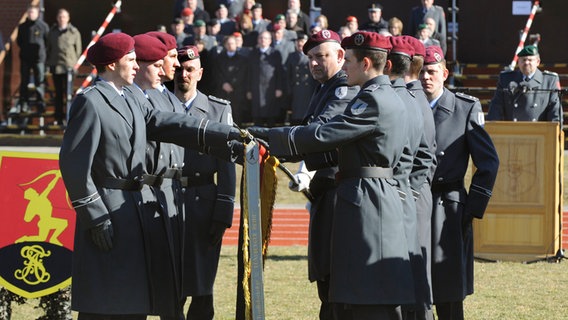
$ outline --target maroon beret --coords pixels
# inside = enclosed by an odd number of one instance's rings
[[[400,36],[392,36],[390,37],[389,37],[392,47],[390,54],[397,54],[407,56],[411,58],[415,55],[414,47],[403,38]]]
[[[437,46],[429,46],[425,49],[426,53],[424,59],[424,65],[440,63],[443,59],[444,61],[444,55],[441,47]]]
[[[133,37],[135,41],[135,45],[136,59],[140,61],[157,61],[164,58],[167,54],[168,51],[165,45],[158,39],[153,37],[146,34],[140,34]]]
[[[180,63],[182,63],[186,61],[198,59],[200,56],[199,57],[199,52],[197,47],[192,45],[188,45],[178,49],[178,59]]]
[[[174,36],[169,34],[165,32],[155,31],[151,31],[146,33],[148,35],[158,39],[159,40],[165,45],[168,51],[177,48],[177,44],[176,39]]]
[[[340,44],[341,40],[340,36],[335,32],[331,30],[323,30],[311,35],[306,43],[304,44],[303,49],[304,54],[306,54],[313,48],[323,43],[328,42],[334,42]]]
[[[402,38],[412,46],[416,55],[419,55],[423,57],[426,55],[424,44],[418,39],[412,36],[404,35],[403,36],[399,36]]]
[[[363,49],[383,51],[388,52],[393,47],[388,37],[379,34],[374,32],[359,31],[348,37],[344,38],[341,44],[343,48],[348,49]]]
[[[110,64],[117,61],[130,52],[134,50],[134,40],[130,35],[118,32],[120,33],[109,33],[103,36],[94,44],[89,48],[86,57],[87,61],[96,66],[102,66]]]

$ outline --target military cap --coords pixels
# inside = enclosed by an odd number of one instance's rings
[[[427,46],[425,52],[426,50],[426,54],[424,58],[424,63],[425,65],[434,64],[438,63],[444,60],[444,55],[441,47],[437,46]]]
[[[157,61],[164,58],[167,54],[167,49],[165,45],[158,39],[149,35],[145,34],[140,34],[133,37],[135,44],[136,59],[140,61]]]
[[[390,36],[392,37],[388,37],[391,43],[392,47],[390,54],[397,54],[406,56],[410,58],[414,56],[415,52],[414,51],[414,47],[403,38],[400,36]]]
[[[232,34],[235,38],[236,37],[242,38],[242,33],[238,31],[237,31]]]
[[[413,47],[415,55],[419,55],[423,57],[426,55],[425,47],[423,43],[419,40],[413,36],[403,35],[404,36],[399,36],[402,38]]]
[[[306,54],[313,48],[323,43],[328,42],[334,42],[340,44],[341,40],[340,36],[335,32],[331,30],[323,30],[311,35],[306,43],[304,44],[303,49],[304,54]]]
[[[227,8],[226,5],[221,3],[221,5],[220,3],[217,7],[217,11],[218,10],[222,8]]]
[[[285,16],[282,14],[277,14],[274,19],[274,22],[280,21],[281,20],[285,20]]]
[[[417,28],[418,30],[418,31],[428,28],[428,25],[424,23],[420,24],[419,24]]]
[[[343,48],[348,49],[360,49],[375,50],[387,52],[391,51],[392,45],[388,37],[379,34],[374,32],[359,31],[348,37],[344,38],[341,44]]]
[[[382,5],[381,5],[378,3],[373,3],[368,6],[368,11],[381,11],[383,9]]]
[[[200,57],[199,52],[197,47],[192,45],[188,45],[181,48],[178,48],[178,59],[180,63],[182,63],[186,61],[198,59]]]
[[[145,33],[148,35],[158,39],[159,40],[166,46],[167,50],[177,49],[177,44],[176,39],[174,36],[169,34],[165,32],[153,31],[152,31]]]
[[[534,56],[539,54],[538,49],[538,47],[533,45],[527,45],[516,55],[519,57],[530,56]]]
[[[188,7],[184,8],[181,12],[181,16],[187,17],[188,16],[192,15],[193,13],[192,9]]]
[[[102,66],[110,64],[117,61],[130,52],[134,51],[134,40],[130,35],[120,32],[118,33],[109,33],[103,36],[93,45],[88,50],[86,58],[91,64],[97,66]]]
[[[205,21],[204,21],[200,19],[198,20],[197,20],[193,23],[193,27],[202,27],[206,26],[206,25]]]
[[[173,19],[172,24],[176,25],[181,24],[185,24],[183,20],[184,19],[182,19],[178,17],[177,17]]]
[[[346,22],[358,22],[358,19],[354,16],[349,16],[346,18]]]
[[[221,23],[219,21],[217,18],[212,18],[212,20],[211,18],[207,24],[209,26],[214,26]]]
[[[277,24],[273,24],[272,27],[272,31],[275,32],[276,32],[282,29],[283,27],[281,25]]]
[[[260,9],[262,9],[262,4],[257,2],[257,3],[254,4],[251,8],[251,10]]]

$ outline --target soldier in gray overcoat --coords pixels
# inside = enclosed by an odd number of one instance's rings
[[[102,37],[88,51],[87,60],[96,66],[100,76],[93,85],[77,96],[72,104],[69,123],[63,139],[60,154],[60,169],[72,204],[77,212],[72,273],[72,308],[80,313],[77,319],[145,319],[152,311],[153,292],[150,286],[149,273],[148,220],[144,215],[148,213],[144,203],[157,200],[149,185],[158,186],[162,180],[147,173],[145,153],[147,139],[171,142],[193,148],[203,148],[206,140],[210,145],[225,146],[228,139],[240,139],[240,131],[226,125],[206,122],[187,116],[152,109],[147,102],[143,106],[124,86],[131,85],[138,69],[133,38],[123,33],[111,33]]]
[[[421,80],[428,100],[433,108],[436,128],[437,154],[437,165],[432,184],[433,205],[432,226],[432,281],[433,299],[439,319],[463,319],[463,299],[473,293],[473,240],[472,221],[474,217],[481,219],[491,196],[499,165],[499,159],[491,138],[484,129],[484,115],[478,99],[461,93],[455,94],[444,88],[444,82],[448,75],[442,50],[439,46],[427,47]],[[476,169],[472,177],[468,194],[464,185],[464,179],[468,166],[470,155]]]
[[[186,217],[186,231],[184,245],[184,264],[183,297],[192,296],[191,303],[187,312],[187,319],[213,320],[214,313],[213,289],[218,266],[222,240],[225,230],[232,225],[236,184],[236,172],[234,163],[216,158],[198,151],[185,149],[182,178],[182,184],[184,188],[184,196],[183,200]],[[176,71],[174,82],[175,95],[183,103],[186,113],[194,117],[228,124],[232,126],[231,107],[228,101],[211,96],[207,96],[196,89],[203,72],[200,62],[199,53],[196,46],[187,46],[177,50],[181,66]]]
[[[487,120],[524,121],[556,121],[562,124],[563,120],[561,100],[559,95],[560,85],[558,74],[552,72],[539,70],[540,58],[537,46],[530,45],[525,47],[518,53],[519,63],[519,68],[516,70],[502,72],[499,76],[499,78],[494,96],[490,103]]]
[[[420,105],[414,94],[407,89],[403,76],[408,72],[414,52],[413,46],[402,37],[390,37],[393,47],[388,57],[389,63],[386,69],[392,82],[393,88],[404,104],[401,108],[406,108],[408,117],[404,121],[408,122],[408,142],[404,149],[403,154],[395,169],[395,178],[399,183],[399,189],[404,208],[406,233],[414,275],[414,280],[416,300],[416,304],[402,307],[404,319],[432,319],[430,286],[428,280],[427,268],[425,260],[429,258],[422,251],[418,239],[417,213],[415,200],[417,187],[411,185],[410,176],[412,175],[414,184],[419,186],[423,184],[434,162],[435,153],[430,151],[424,131],[424,121]]]
[[[396,181],[393,177],[393,170],[400,159],[407,138],[406,110],[399,107],[403,103],[393,90],[388,77],[383,74],[388,50],[392,47],[387,37],[371,32],[358,32],[342,40],[342,45],[346,50],[344,69],[347,74],[347,85],[361,85],[360,93],[347,105],[344,113],[335,117],[326,123],[316,122],[303,126],[270,129],[267,133],[272,154],[286,156],[337,149],[339,171],[336,177],[337,189],[337,200],[332,233],[330,287],[329,302],[339,303],[351,313],[353,319],[402,319],[400,304],[413,304],[415,300],[413,278],[404,225],[404,215]]]

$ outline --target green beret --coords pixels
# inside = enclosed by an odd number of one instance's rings
[[[539,54],[538,51],[538,47],[537,47],[533,45],[527,45],[516,55],[519,57],[530,56],[534,56]]]
[[[424,29],[428,28],[428,25],[424,23],[423,24],[419,24],[418,27],[418,29],[419,31]]]
[[[206,25],[204,21],[202,20],[196,20],[193,25],[195,27],[204,27]]]
[[[282,14],[277,14],[274,19],[274,21],[276,21],[285,20],[285,16]]]

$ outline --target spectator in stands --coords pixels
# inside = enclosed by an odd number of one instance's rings
[[[204,10],[203,5],[199,6],[198,5],[198,0],[187,0],[187,4],[186,7],[191,9],[193,12],[194,16],[194,20],[202,20],[206,23],[210,21],[210,16],[208,12]]]
[[[184,21],[180,18],[174,18],[174,19],[171,25],[171,34],[176,38],[177,46],[178,47],[182,47],[184,44],[184,42],[188,42],[191,38],[191,34],[189,34],[185,33],[185,25]]]
[[[295,42],[295,52],[291,53],[285,63],[285,68],[287,75],[287,107],[291,110],[290,121],[290,125],[297,125],[301,124],[307,111],[309,101],[316,88],[317,83],[311,75],[308,56],[303,53],[303,47],[309,37],[300,31]]]
[[[273,25],[273,31],[272,29],[273,36],[273,40],[270,46],[279,52],[280,52],[283,66],[284,65],[289,55],[295,51],[295,44],[293,40],[289,40],[285,38],[285,32],[286,30],[279,25]]]
[[[39,16],[40,8],[33,5],[28,7],[27,12],[27,19],[19,25],[18,30],[17,43],[20,48],[20,67],[21,81],[19,91],[20,96],[17,105],[10,110],[10,113],[29,112],[29,92],[28,85],[30,81],[30,71],[33,72],[34,78],[37,112],[42,113],[45,107],[44,98],[45,65],[46,57],[46,46],[49,27]]]
[[[257,125],[264,126],[273,126],[276,122],[281,114],[281,103],[280,99],[283,95],[284,84],[284,74],[281,56],[279,52],[270,46],[272,41],[270,32],[264,31],[259,35],[257,47],[250,53],[249,60],[249,75],[247,95],[247,99],[251,101],[253,122]]]
[[[258,37],[258,33],[253,28],[252,17],[247,14],[242,14],[238,22],[239,30],[242,35],[243,42],[242,47],[252,48],[256,45]]]
[[[329,28],[329,25],[327,16],[320,14],[314,19],[314,23],[315,23],[319,24],[322,29],[324,29],[324,30]]]
[[[246,99],[246,87],[244,84],[247,82],[248,72],[247,58],[238,52],[237,41],[238,37],[234,35],[226,36],[223,42],[224,50],[217,57],[216,63],[212,65],[213,69],[214,95],[220,98],[227,100],[231,102],[233,118],[234,122],[240,126],[245,122],[250,122],[250,106]]]
[[[309,15],[302,11],[301,8],[301,1],[299,0],[288,0],[288,10],[289,10],[297,14],[297,26],[302,30],[295,30],[298,31],[302,31],[306,34],[308,30],[310,25],[310,19]]]
[[[73,67],[77,62],[82,53],[81,35],[78,29],[70,23],[70,13],[64,8],[59,9],[56,17],[57,23],[51,27],[48,35],[47,48],[47,57],[46,64],[49,66],[55,88],[55,124],[63,125],[64,115],[63,106],[67,99],[67,85],[68,83],[67,74],[70,73],[72,82],[73,74]]]
[[[351,36],[352,34],[351,30],[347,26],[343,26],[339,28],[338,33],[340,37],[341,41],[342,40],[347,37]]]
[[[346,19],[346,24],[345,26],[349,29],[351,34],[352,34],[358,31],[359,27],[358,21],[357,17],[353,16],[348,16]]]
[[[403,28],[403,24],[401,20],[396,17],[392,17],[388,22],[388,30],[392,36],[398,36],[402,35]]]
[[[314,23],[310,26],[309,30],[309,34],[311,35],[316,34],[321,31],[323,30],[323,29],[319,23]]]
[[[493,98],[490,104],[487,120],[524,121],[553,121],[562,123],[563,119],[561,102],[559,90],[561,89],[558,74],[537,68],[541,61],[537,46],[532,45],[524,47],[518,54],[518,64],[519,68],[515,70],[502,72],[499,76],[497,87]]]
[[[195,20],[195,17],[192,10],[189,8],[184,8],[181,13],[181,16],[180,16],[184,23],[184,33],[191,35],[193,34],[193,24]]]
[[[193,44],[196,44],[198,40],[199,41],[203,41],[206,50],[209,51],[217,45],[217,42],[215,37],[207,34],[207,28],[206,24],[207,23],[202,20],[196,20],[193,26]],[[207,92],[209,91],[204,91]]]
[[[369,21],[359,27],[360,30],[369,31],[380,33],[383,30],[388,30],[388,23],[382,16],[382,7],[379,3],[374,3],[368,6],[368,13]]]
[[[425,19],[429,17],[433,18],[435,22],[436,27],[435,28],[436,33],[440,35],[439,37],[442,39],[441,43],[446,41],[446,21],[444,9],[440,6],[434,4],[434,0],[420,0],[422,5],[414,7],[411,11],[409,22],[408,34],[414,36],[417,34],[419,25],[425,23]]]
[[[305,32],[302,27],[298,24],[298,14],[295,12],[291,10],[287,10],[286,15],[286,21],[287,29],[296,32]]]
[[[297,32],[290,30],[287,29],[286,18],[283,14],[277,14],[274,19],[272,24],[271,27],[273,29],[275,25],[279,25],[282,30],[283,28],[284,32],[284,38],[290,41],[294,41],[295,40],[297,36]]]
[[[254,32],[255,31],[259,34],[262,32],[266,31],[269,24],[270,24],[270,20],[264,19],[263,14],[263,9],[261,3],[257,3],[253,5],[251,12],[253,28]]]
[[[223,38],[227,35],[224,35],[220,33],[221,29],[221,25],[218,19],[214,18],[212,18],[207,25],[206,31],[207,35],[208,35],[215,38],[216,47],[219,47],[219,44],[221,44],[223,40]]]
[[[187,0],[175,0],[173,16],[174,18],[180,16],[181,12],[184,8],[188,7]],[[197,7],[204,9],[204,5],[203,0],[197,0]]]
[[[227,8],[224,4],[220,4],[217,9],[215,13],[216,17],[220,24],[220,29],[219,33],[223,35],[229,35],[235,32],[237,27],[235,20],[231,18],[230,19],[228,15],[229,13]]]
[[[227,8],[228,12],[228,15],[229,19],[234,19],[240,15],[243,11],[244,3],[247,1],[241,0],[218,0],[218,6],[223,5]]]
[[[427,25],[431,32],[431,38],[438,41],[440,45],[445,55],[447,51],[447,43],[445,40],[437,30],[435,20],[431,17],[426,17],[424,23]]]
[[[416,36],[424,45],[426,47],[433,46],[440,46],[440,45],[439,41],[431,38],[431,31],[427,25],[425,24],[420,24],[418,28],[418,33]]]

